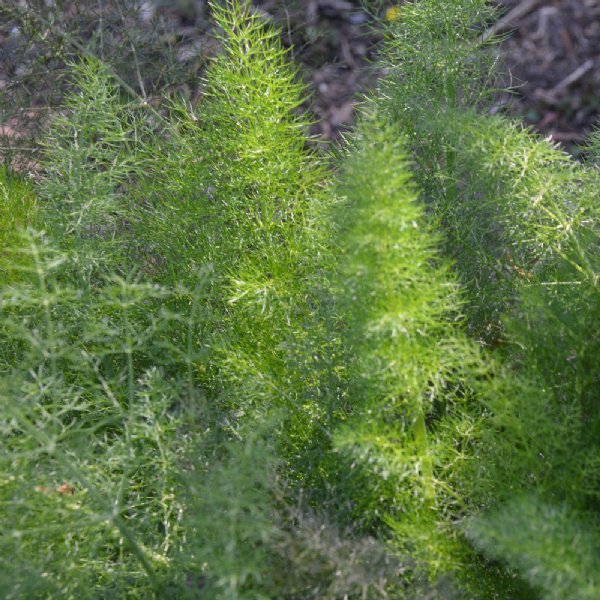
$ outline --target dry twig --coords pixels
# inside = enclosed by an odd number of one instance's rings
[[[514,22],[523,17],[536,8],[540,1],[541,0],[524,0],[513,9],[484,32],[481,37],[481,41],[486,41],[491,37],[511,27]]]

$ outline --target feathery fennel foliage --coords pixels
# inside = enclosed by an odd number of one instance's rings
[[[558,504],[541,500],[537,495],[532,494],[514,498],[482,519],[472,521],[466,533],[474,544],[493,557],[507,561],[511,566],[524,573],[528,580],[542,591],[543,597],[552,600],[567,598],[578,600],[597,598],[600,592],[598,553],[598,528],[597,517],[590,515],[584,520],[566,504]]]
[[[480,400],[489,410],[487,421],[473,438],[474,458],[471,476],[465,475],[463,493],[487,506],[508,501],[514,494],[536,493],[542,506],[568,505],[561,519],[575,533],[586,520],[593,531],[598,459],[596,439],[600,350],[597,332],[598,299],[598,171],[593,167],[580,165],[553,146],[500,116],[478,115],[487,70],[472,70],[467,65],[486,65],[486,48],[479,36],[485,2],[422,2],[409,4],[395,24],[387,46],[388,61],[403,74],[393,74],[382,85],[378,102],[410,139],[415,177],[432,216],[440,225],[445,247],[455,262],[466,291],[465,310],[472,334],[496,348],[504,364],[502,378],[493,377],[488,391],[479,389]],[[543,511],[528,511],[535,536],[527,543],[524,520],[511,516],[521,505],[510,502],[477,520],[476,546],[491,557],[505,561],[545,594],[572,568],[581,574],[570,579],[571,595],[585,597],[593,587],[582,565],[566,565],[562,576],[553,561],[551,548],[561,539],[536,523]],[[430,30],[421,43],[415,33]],[[564,555],[565,559],[576,561],[576,556]]]
[[[458,304],[450,277],[445,277],[446,266],[435,265],[434,237],[422,221],[422,211],[415,201],[401,143],[395,132],[378,126],[368,128],[352,151],[344,166],[339,193],[347,199],[339,208],[342,257],[340,301],[347,323],[350,351],[357,355],[349,392],[358,399],[351,404],[352,418],[344,434],[338,434],[338,446],[353,455],[354,440],[368,439],[373,428],[384,427],[372,438],[384,444],[378,453],[382,461],[379,477],[373,473],[373,480],[390,480],[417,471],[416,494],[425,506],[434,499],[433,476],[427,440],[426,417],[433,409],[437,390],[455,365],[443,365],[442,357],[455,356],[443,348],[449,342]],[[390,499],[400,502],[402,498],[388,492]],[[397,441],[386,453],[391,438]],[[407,465],[403,466],[402,452],[406,454]]]
[[[196,410],[199,396],[190,366],[196,359],[196,337],[201,331],[197,297],[202,295],[203,284],[190,291],[180,286],[169,289],[135,279],[122,251],[126,197],[121,188],[140,165],[135,155],[135,133],[105,75],[97,65],[86,64],[79,71],[81,91],[72,95],[66,114],[58,118],[50,134],[55,149],[48,151],[49,174],[36,190],[42,206],[35,224],[45,226],[47,233],[17,232],[17,222],[11,236],[20,240],[11,247],[10,272],[20,275],[0,291],[0,351],[2,368],[0,385],[1,443],[1,594],[7,598],[96,598],[110,594],[147,597],[157,594],[168,578],[167,565],[180,550],[182,539],[179,468],[194,422],[187,417]],[[185,312],[172,310],[173,306],[186,307]]]
[[[24,230],[29,226],[33,226],[37,215],[37,202],[33,191],[29,183],[7,169],[2,169],[0,173],[0,276],[4,284],[7,285],[21,276],[11,266],[13,254],[20,245],[22,240],[19,234],[19,230]]]
[[[37,285],[12,286],[1,293],[2,328],[10,337],[24,340],[18,352],[3,358],[7,365],[0,384],[2,423],[2,568],[3,597],[98,597],[108,588],[119,594],[131,587],[148,594],[160,584],[156,572],[165,568],[180,539],[180,510],[176,499],[178,458],[188,442],[182,434],[174,446],[175,433],[180,429],[187,408],[181,402],[180,389],[185,386],[185,360],[167,339],[174,320],[189,321],[188,316],[175,315],[160,307],[169,297],[170,291],[121,279],[106,280],[98,292],[81,290],[61,281],[61,270],[67,260],[37,239],[30,240]]]
[[[405,576],[407,581],[459,572],[466,565],[468,553],[452,523],[468,505],[468,498],[461,498],[455,481],[467,456],[464,449],[479,420],[479,407],[473,395],[471,378],[485,375],[485,367],[476,346],[464,337],[457,284],[447,262],[438,254],[438,236],[431,228],[417,199],[405,153],[405,141],[399,131],[380,117],[369,117],[362,125],[345,158],[337,192],[343,199],[336,211],[341,255],[338,288],[338,302],[351,364],[346,401],[348,415],[334,432],[334,447],[341,472],[338,493],[350,499],[353,521],[383,531],[390,526],[395,547],[415,562]]]
[[[281,379],[286,361],[299,359],[289,340],[294,336],[301,336],[314,311],[299,296],[306,273],[313,268],[320,242],[314,224],[320,209],[324,170],[306,149],[307,119],[296,112],[303,99],[303,89],[275,33],[265,28],[263,21],[234,2],[223,8],[214,6],[223,52],[208,69],[203,99],[193,111],[184,105],[175,106],[173,117],[179,131],[157,153],[157,167],[164,175],[163,183],[150,180],[149,209],[139,225],[139,237],[159,279],[166,281],[186,279],[201,265],[210,262],[215,274],[215,287],[210,306],[215,322],[214,336],[223,342],[213,343],[212,370],[206,384],[242,414],[254,403],[273,402],[280,406],[292,400],[282,397]],[[229,384],[245,393],[223,391]]]
[[[304,98],[304,90],[275,32],[267,28],[260,18],[236,2],[227,2],[226,7],[212,6],[221,33],[218,39],[224,52],[214,60],[207,71],[202,99],[194,108],[181,103],[174,106],[173,117],[179,129],[158,157],[164,176],[164,189],[155,181],[152,199],[159,207],[148,216],[158,220],[151,230],[162,234],[155,244],[166,261],[193,265],[201,259],[211,262],[220,270],[224,265],[232,270],[251,253],[265,263],[272,278],[279,277],[278,265],[285,264],[279,253],[296,251],[295,245],[288,250],[289,238],[296,239],[310,217],[309,206],[318,184],[322,181],[323,171],[305,149],[308,120],[297,111]],[[173,226],[186,230],[188,235],[181,240],[171,235]]]
[[[382,80],[379,103],[386,107],[406,128],[407,133],[412,134],[410,123],[414,114],[419,114],[424,118],[446,108],[483,104],[492,95],[488,82],[493,75],[496,62],[489,43],[479,37],[483,30],[497,16],[497,12],[487,0],[423,0],[404,3],[398,10],[398,18],[390,22],[385,31],[384,47],[381,59],[390,74]]]
[[[183,105],[175,108],[178,136],[164,150],[168,167],[166,185],[147,216],[160,242],[158,249],[166,264],[158,269],[159,277],[172,278],[172,260],[183,279],[198,262],[210,262],[216,277],[207,306],[214,324],[210,334],[208,371],[203,374],[208,396],[218,408],[215,428],[224,439],[233,437],[226,453],[246,460],[219,458],[206,465],[206,483],[203,477],[192,487],[201,486],[188,523],[199,556],[206,560],[207,588],[218,597],[278,597],[293,585],[280,575],[281,560],[273,546],[282,543],[283,530],[261,525],[282,511],[266,504],[273,481],[264,477],[268,457],[279,454],[278,462],[287,465],[289,482],[297,488],[313,473],[321,458],[324,425],[331,416],[334,399],[323,400],[328,343],[332,349],[336,342],[328,338],[319,309],[326,296],[312,293],[321,277],[317,268],[325,251],[321,223],[324,171],[316,157],[306,149],[308,120],[297,112],[305,93],[274,32],[267,30],[261,20],[233,2],[226,9],[215,7],[223,54],[208,68],[203,102],[190,113]],[[253,429],[270,422],[271,441],[252,445]],[[231,482],[237,491],[222,500],[209,481]],[[306,582],[306,597],[328,584]],[[262,488],[267,495],[262,505],[252,495]],[[221,527],[231,533],[221,540]],[[249,446],[264,450],[249,454]],[[248,523],[245,513],[256,514]],[[322,574],[326,581],[334,574]]]
[[[8,598],[320,598],[593,598],[597,593],[598,485],[600,473],[597,316],[600,310],[598,287],[597,166],[580,164],[502,117],[480,114],[494,87],[488,81],[495,58],[480,36],[494,13],[484,0],[423,0],[404,4],[386,30],[388,74],[343,153],[335,186],[321,158],[306,149],[307,118],[298,112],[305,93],[275,33],[241,1],[213,6],[223,53],[207,68],[203,99],[194,107],[178,101],[164,117],[124,104],[107,68],[89,58],[76,68],[77,86],[46,141],[47,175],[32,194],[8,176],[2,177],[0,327],[0,594]]]
[[[456,181],[461,190],[449,204],[448,235],[453,248],[460,248],[458,263],[467,280],[475,303],[475,318],[480,319],[483,311],[485,327],[493,332],[502,324],[505,331],[502,352],[515,367],[531,374],[541,387],[529,409],[524,409],[522,397],[503,407],[504,417],[510,424],[491,444],[497,460],[503,455],[507,464],[524,465],[532,447],[515,445],[519,430],[528,429],[536,430],[535,445],[544,461],[557,449],[563,460],[551,474],[540,466],[528,474],[533,489],[552,490],[553,496],[585,510],[590,503],[595,504],[598,490],[588,484],[598,478],[598,405],[600,341],[596,332],[600,307],[597,212],[598,172],[576,164],[554,149],[507,124],[487,118],[468,131],[475,132],[476,145],[464,137],[455,145],[461,166]],[[535,413],[550,416],[552,421],[542,428]],[[493,233],[484,223],[491,223],[480,210],[493,212]],[[575,521],[585,518],[575,511],[572,516]],[[470,175],[480,173],[479,183]],[[541,572],[553,572],[541,564]],[[479,479],[476,487],[481,488],[484,480]],[[535,560],[544,560],[540,552]],[[468,236],[471,245],[462,241]],[[487,139],[490,128],[494,135]]]
[[[143,132],[149,128],[144,126],[140,114],[124,104],[106,66],[98,61],[88,59],[72,67],[77,82],[76,91],[66,98],[65,113],[55,118],[45,141],[45,159],[47,166],[43,184],[40,190],[40,198],[44,211],[44,221],[65,250],[86,263],[75,266],[76,272],[90,282],[96,272],[127,272],[125,261],[127,249],[131,244],[127,234],[130,229],[131,209],[131,194],[128,189],[145,169],[145,161],[142,152]]]
[[[173,108],[173,120],[178,130],[155,152],[158,168],[165,174],[162,182],[151,180],[140,185],[148,208],[135,229],[153,273],[160,281],[187,280],[201,264],[210,263],[215,278],[206,307],[212,324],[204,377],[207,393],[227,416],[218,426],[231,432],[276,408],[290,411],[287,418],[301,422],[298,443],[303,447],[311,437],[304,428],[311,428],[328,413],[314,400],[323,384],[315,372],[315,361],[326,368],[320,330],[324,329],[318,306],[328,298],[310,294],[320,276],[318,264],[324,260],[326,242],[319,216],[322,211],[325,172],[319,159],[306,148],[307,117],[297,112],[305,94],[278,38],[257,16],[235,2],[213,9],[220,28],[223,52],[207,70],[203,101],[193,109],[182,104]]]

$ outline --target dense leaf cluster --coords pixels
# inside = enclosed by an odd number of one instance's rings
[[[308,120],[299,110],[304,92],[275,33],[238,1],[214,7],[223,52],[207,70],[203,100],[195,108],[176,100],[165,114],[125,100],[108,68],[88,57],[74,69],[76,88],[46,137],[46,176],[32,189],[9,172],[0,177],[0,523],[0,594],[6,598],[425,598],[597,598],[600,586],[598,572],[600,444],[598,315],[600,311],[596,160],[582,165],[517,124],[486,112],[493,89],[494,53],[481,32],[494,16],[484,0],[423,0],[404,4],[386,27],[387,78],[364,104],[360,123],[335,158],[307,149]]]

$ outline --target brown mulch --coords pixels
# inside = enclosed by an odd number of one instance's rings
[[[527,123],[546,136],[571,148],[584,140],[584,135],[592,129],[600,116],[600,0],[502,0],[509,14],[522,13],[514,20],[509,19],[504,30],[513,32],[503,43],[507,66],[511,75],[511,84],[516,87],[510,110],[512,114],[519,115]]]

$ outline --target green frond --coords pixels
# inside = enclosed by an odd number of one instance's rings
[[[472,394],[472,380],[483,366],[478,349],[464,338],[459,287],[447,261],[439,253],[439,236],[432,230],[422,204],[418,202],[406,155],[406,138],[380,117],[369,117],[363,123],[345,158],[337,191],[343,200],[335,212],[341,256],[337,288],[340,316],[352,365],[345,399],[347,414],[334,431],[334,447],[340,466],[340,493],[349,496],[354,521],[372,527],[391,526],[396,546],[416,561],[409,578],[425,575],[433,580],[443,574],[461,579],[468,552],[450,525],[470,501],[460,493],[456,480],[469,456],[458,448],[474,433],[466,428],[463,440],[456,423],[469,422],[478,429],[482,409]]]
[[[379,102],[410,129],[411,113],[433,116],[438,110],[481,103],[490,97],[489,82],[494,73],[496,60],[491,50],[491,41],[484,40],[483,33],[498,13],[487,0],[414,0],[402,4],[397,10],[397,17],[386,27],[383,54],[383,61],[391,72],[380,83]]]
[[[600,592],[598,553],[598,527],[597,516],[579,513],[567,505],[546,500],[535,495],[515,497],[499,508],[468,523],[466,533],[475,545],[497,560],[503,561],[523,574],[531,585],[541,591],[543,598],[550,600],[569,598],[584,600],[597,598]]]
[[[118,87],[107,67],[98,61],[87,59],[73,66],[74,88],[67,98],[64,112],[54,117],[45,141],[45,160],[46,172],[38,191],[43,207],[43,221],[57,239],[60,235],[62,246],[76,253],[79,261],[86,260],[88,264],[75,267],[89,278],[94,271],[105,272],[116,269],[126,272],[125,257],[131,212],[128,189],[144,170],[145,162],[141,146],[143,136],[141,118],[134,110],[126,107],[120,96]]]

